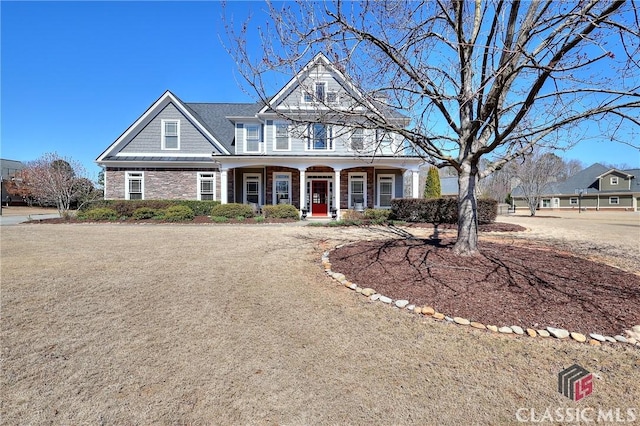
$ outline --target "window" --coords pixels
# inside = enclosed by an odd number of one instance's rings
[[[244,174],[244,203],[251,203],[261,205],[261,195],[260,191],[261,181],[261,174]]]
[[[578,198],[576,197],[571,197],[569,201],[569,204],[572,205],[578,205]]]
[[[291,173],[274,173],[273,178],[273,204],[291,204]]]
[[[198,173],[198,200],[215,200],[215,173]]]
[[[352,132],[351,137],[351,141],[350,146],[351,150],[358,151],[363,150],[364,146],[364,144],[363,129],[354,129]]]
[[[366,208],[366,174],[355,174],[349,173],[349,182],[348,207],[351,209],[355,209],[357,210]]]
[[[143,191],[144,185],[143,186],[144,176],[143,172],[126,172],[126,186],[125,190],[126,190],[125,198],[131,200],[140,199],[144,199],[143,195]]]
[[[333,91],[327,91],[327,82],[315,82],[312,91],[310,87],[309,90],[305,91],[303,95],[303,102],[306,103],[318,102],[319,103],[336,103],[338,100],[337,92]]]
[[[288,124],[284,123],[275,123],[275,142],[274,151],[286,151],[290,150],[290,141],[288,128]]]
[[[611,177],[610,178],[610,184],[613,185],[618,185],[618,178],[617,176],[613,176]]]
[[[327,126],[320,123],[316,123],[309,126],[309,135],[307,145],[307,150],[333,150],[332,130],[331,126]]]
[[[326,84],[327,83],[315,83],[315,97],[316,101],[321,102],[325,102]]]
[[[256,124],[249,124],[245,126],[246,138],[245,148],[245,152],[260,152],[260,126]]]
[[[609,197],[609,204],[612,205],[619,205],[619,197]]]
[[[380,174],[382,175],[378,175],[378,206],[382,208],[391,206],[391,199],[393,198],[394,176],[392,175],[384,175]]]
[[[179,120],[162,120],[162,150],[178,150],[180,146],[179,130],[180,124]]]

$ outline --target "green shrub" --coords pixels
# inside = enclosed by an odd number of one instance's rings
[[[295,206],[288,204],[280,204],[276,205],[267,205],[263,206],[263,211],[265,218],[270,218],[293,219],[299,219],[300,215],[298,210]]]
[[[89,210],[79,212],[77,216],[79,219],[86,220],[115,220],[119,218],[118,212],[113,209],[102,207],[104,208],[96,208]]]
[[[371,220],[376,222],[381,221],[383,222],[388,220],[391,214],[391,210],[387,209],[366,209],[364,212],[364,218]]]
[[[263,223],[265,221],[265,217],[263,216],[257,216],[253,218],[256,223]]]
[[[192,209],[187,206],[183,205],[176,205],[168,208],[164,211],[162,218],[165,220],[174,222],[192,220],[194,217],[194,213]]]
[[[140,220],[156,218],[162,216],[162,211],[148,207],[140,207],[133,212],[132,218],[136,220]]]
[[[225,217],[217,216],[212,216],[211,219],[213,222],[220,223],[225,223],[229,221],[229,219]]]
[[[433,199],[396,199],[392,200],[392,211],[391,218],[395,220],[400,220],[410,222],[421,222],[437,224],[446,223],[455,224],[458,220],[458,205],[457,198],[435,198]],[[497,201],[489,199],[477,199],[477,215],[479,224],[485,224],[494,222],[497,216]]]
[[[181,205],[189,207],[193,211],[195,216],[205,216],[209,215],[213,207],[220,204],[220,201],[202,200],[97,200],[81,206],[81,210],[84,211],[102,207],[110,208],[118,212],[119,216],[132,217],[136,209],[143,208],[150,208],[158,210],[162,210],[172,206]]]
[[[254,217],[254,212],[250,205],[245,204],[233,203],[227,204],[221,204],[214,206],[211,210],[211,217],[224,217],[228,219],[233,219],[242,216],[246,218]]]

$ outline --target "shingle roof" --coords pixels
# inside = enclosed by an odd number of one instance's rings
[[[183,103],[189,110],[214,137],[227,148],[228,152],[234,152],[233,144],[235,135],[234,125],[227,117],[233,116],[238,117],[253,117],[261,108],[261,104],[257,103]]]
[[[576,191],[582,189],[586,189],[588,193],[594,194],[604,192],[599,190],[599,182],[598,177],[612,170],[612,169],[604,166],[598,163],[595,163],[572,176],[562,182],[557,182],[549,183],[546,187],[543,195],[572,195],[577,193]],[[640,192],[640,169],[619,170],[618,171],[635,176],[631,181],[631,190],[624,188],[614,192]],[[522,196],[522,192],[519,186],[512,191],[512,196]]]

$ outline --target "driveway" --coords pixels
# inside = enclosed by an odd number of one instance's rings
[[[12,206],[8,207],[2,207],[2,213],[0,216],[0,226],[13,225],[19,224],[31,220],[56,218],[60,217],[56,209],[33,207]]]

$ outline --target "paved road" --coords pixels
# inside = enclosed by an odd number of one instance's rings
[[[26,215],[22,215],[10,216],[4,215],[0,216],[0,226],[14,225],[22,223],[31,220],[58,218],[59,214],[48,214]]]

